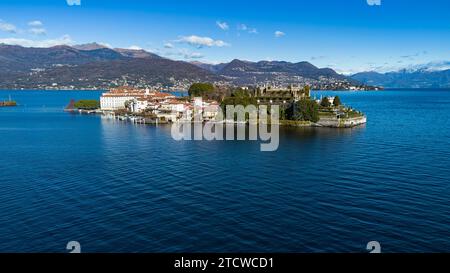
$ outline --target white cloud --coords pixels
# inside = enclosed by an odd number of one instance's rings
[[[33,21],[30,21],[28,24],[29,26],[34,27],[42,27],[43,25],[43,23],[41,21],[37,20]]]
[[[314,56],[310,57],[310,61],[311,60],[315,61],[313,60],[319,60],[326,59],[326,56],[321,55],[319,56]]]
[[[243,24],[239,24],[241,25],[238,25],[238,30],[245,31],[248,29],[247,25]]]
[[[367,0],[367,4],[370,6],[380,6],[381,4],[381,0]]]
[[[285,36],[286,34],[284,32],[280,31],[275,31],[274,36],[275,34],[275,37],[279,38]]]
[[[164,46],[164,48],[170,49],[174,48],[174,45],[171,43],[165,43]]]
[[[54,39],[38,40],[34,40],[18,38],[0,38],[0,43],[12,45],[17,45],[25,47],[35,47],[44,48],[51,47],[59,45],[69,45],[73,44],[73,41],[69,35],[65,35],[61,37]]]
[[[5,22],[1,20],[0,21],[0,30],[6,32],[13,33],[17,33],[17,29],[15,25]]]
[[[223,30],[227,30],[229,29],[229,25],[225,22],[223,22],[217,21],[216,23],[218,27],[222,29]]]
[[[192,36],[183,36],[176,42],[186,43],[199,48],[207,46],[208,47],[222,47],[229,46],[229,44],[221,40],[215,40],[209,37],[202,37],[194,35],[190,35]]]
[[[133,50],[140,50],[144,49],[136,45],[131,45],[133,46],[128,47],[128,49]]]
[[[190,52],[192,53],[188,53],[184,54],[184,58],[187,59],[199,59],[204,57],[205,56],[200,53],[196,52]]]
[[[43,28],[32,28],[28,30],[30,31],[29,32],[34,35],[46,35],[46,30]]]
[[[34,35],[47,35],[46,30],[43,26],[43,24],[42,22],[38,20],[36,20],[28,22],[28,24],[31,28],[27,31],[30,33]]]
[[[178,49],[180,50],[168,51],[163,54],[167,57],[171,57],[171,56],[180,58],[181,59],[188,60],[199,59],[204,58],[204,55],[198,52],[190,52],[189,50],[185,49]]]
[[[237,28],[238,28],[238,31],[242,31],[247,32],[251,34],[258,34],[258,32],[256,28],[254,28],[250,27],[245,24],[239,24]]]
[[[73,5],[80,6],[81,4],[81,0],[66,0],[67,4],[70,6],[75,6]]]

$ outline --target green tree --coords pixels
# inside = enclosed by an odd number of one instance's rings
[[[232,93],[231,96],[225,97],[222,101],[221,106],[224,107],[227,105],[232,105],[237,106],[235,105],[240,105],[244,106],[253,105],[257,106],[257,101],[255,97],[250,96],[249,92],[240,88],[237,88],[239,89],[235,89]]]
[[[81,101],[77,101],[74,105],[75,108],[85,110],[92,110],[100,108],[100,104],[99,101],[95,100],[79,100]]]
[[[302,98],[304,99],[301,99],[297,102],[292,104],[291,106],[286,113],[288,118],[292,120],[308,121],[315,122],[319,121],[319,108],[316,102],[307,98]]]
[[[250,96],[249,92],[241,88],[238,88],[234,90],[231,96],[233,97],[246,98],[250,97]]]
[[[207,97],[212,94],[213,94],[215,89],[213,85],[209,83],[196,83],[192,84],[188,91],[190,97]]]
[[[248,91],[240,88],[234,90],[230,96],[224,98],[221,103],[221,108],[224,112],[226,114],[227,109],[227,105],[237,106],[238,105],[243,105],[241,106],[246,107],[249,105],[253,105],[257,107],[257,100],[254,96],[253,98]],[[249,114],[247,112],[245,116],[246,120],[250,119],[249,118]]]
[[[342,104],[340,98],[337,96],[335,97],[333,102],[334,106],[338,107],[339,106]]]
[[[320,104],[322,107],[330,107],[331,105],[330,101],[329,101],[328,97],[323,97]]]
[[[310,86],[305,86],[303,89],[303,91],[306,97],[310,97]]]
[[[288,119],[287,116],[287,111],[286,107],[280,107],[279,109],[280,113],[279,111],[279,116],[280,120],[284,120]]]
[[[249,105],[253,105],[257,106],[257,102],[255,98],[251,97],[227,97],[222,101],[221,106],[224,111],[226,109],[226,105],[231,105],[235,106],[237,105],[241,105],[245,107]]]

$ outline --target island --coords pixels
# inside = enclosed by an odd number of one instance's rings
[[[73,98],[65,108],[64,111],[68,112],[72,112],[89,113],[87,114],[94,113],[102,113],[100,109],[100,103],[96,100],[83,100],[75,101]]]
[[[248,86],[221,86],[208,83],[196,83],[191,85],[185,97],[177,97],[170,93],[166,93],[159,90],[142,89],[129,86],[125,86],[114,88],[102,94],[99,102],[90,100],[72,101],[65,111],[77,111],[83,113],[99,113],[115,119],[131,121],[135,123],[150,124],[158,124],[180,122],[194,122],[193,115],[195,111],[200,112],[202,122],[216,121],[220,111],[224,111],[229,106],[243,106],[246,110],[249,105],[257,107],[266,106],[269,111],[276,105],[279,112],[277,122],[282,126],[349,128],[367,123],[367,118],[363,113],[344,104],[339,96],[315,98],[311,97],[310,86],[296,86],[290,85],[285,87],[263,86],[252,87]],[[248,122],[249,113],[244,113],[246,122]],[[235,120],[222,120],[226,122],[239,122]]]

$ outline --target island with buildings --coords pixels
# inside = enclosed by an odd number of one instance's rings
[[[277,87],[269,86],[247,87],[222,87],[207,83],[196,83],[191,86],[187,95],[179,98],[173,94],[147,88],[137,88],[129,86],[114,88],[102,94],[99,101],[72,101],[66,109],[68,111],[79,111],[85,113],[100,113],[112,118],[146,124],[159,124],[179,122],[190,122],[194,112],[195,108],[201,109],[201,117],[203,122],[216,120],[218,113],[228,105],[241,105],[245,107],[249,105],[259,106],[264,105],[268,107],[275,105],[279,106],[279,124],[287,126],[348,128],[366,123],[367,119],[364,114],[343,104],[338,96],[315,98],[311,97],[309,86],[297,86]]]

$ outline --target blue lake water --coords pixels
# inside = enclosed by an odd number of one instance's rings
[[[12,96],[21,106],[13,108],[0,108],[0,252],[65,252],[67,241],[78,240],[84,252],[365,252],[367,241],[380,241],[383,252],[450,252],[450,91],[422,91],[340,92],[341,101],[367,113],[368,123],[364,126],[351,129],[281,128],[279,150],[269,153],[260,152],[260,143],[252,141],[176,141],[172,139],[169,126],[143,126],[103,119],[99,116],[71,114],[62,111],[70,99],[98,98],[101,92],[78,92],[0,91],[0,101]],[[334,92],[313,92],[318,96]]]

